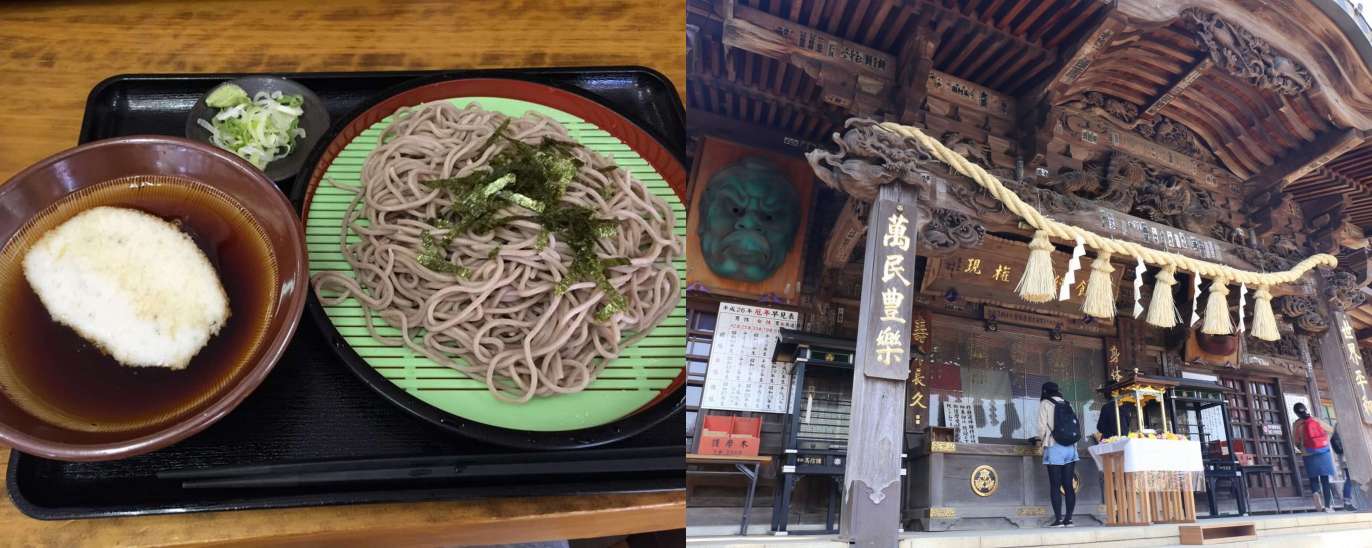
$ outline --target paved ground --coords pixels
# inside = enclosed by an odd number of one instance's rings
[[[905,533],[899,548],[977,548],[1089,546],[1093,548],[1126,548],[1179,546],[1178,525],[1152,525],[1133,527],[1078,527],[1067,529],[1038,529],[979,532]],[[1337,512],[1333,513],[1306,513],[1209,519],[1201,520],[1201,524],[1225,524],[1252,523],[1258,530],[1258,538],[1250,541],[1221,544],[1226,547],[1259,548],[1298,548],[1324,546],[1343,548],[1372,547],[1372,513]],[[785,537],[752,536],[744,537],[688,538],[688,545],[694,548],[847,548],[848,544],[833,537]]]

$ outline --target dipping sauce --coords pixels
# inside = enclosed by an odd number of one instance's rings
[[[256,350],[268,334],[266,330],[278,292],[276,260],[263,229],[232,199],[212,187],[186,179],[160,176],[118,179],[86,188],[66,197],[31,220],[0,253],[0,387],[24,411],[44,421],[73,431],[93,433],[121,433],[139,430],[152,430],[192,413],[226,389],[250,367]],[[22,258],[43,234],[79,213],[97,206],[123,207],[143,211],[179,226],[206,256],[223,285],[231,311],[227,323],[182,370],[124,367],[69,328],[53,320],[23,275]]]

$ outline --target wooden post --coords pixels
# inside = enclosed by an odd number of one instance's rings
[[[1336,413],[1339,418],[1338,430],[1344,449],[1344,458],[1347,462],[1350,477],[1366,495],[1372,480],[1372,402],[1368,398],[1372,394],[1354,335],[1345,313],[1336,306],[1328,305],[1330,329],[1319,339],[1320,360],[1327,377]],[[1321,276],[1316,275],[1320,295],[1324,295],[1328,285]],[[1318,405],[1318,399],[1311,404]]]
[[[1312,402],[1311,414],[1322,419],[1328,419],[1321,403],[1322,398],[1314,371],[1313,363],[1309,346],[1309,337],[1305,335],[1297,335],[1296,338],[1297,347],[1302,359],[1306,374],[1306,386],[1308,395]]]
[[[915,239],[917,186],[895,182],[880,186],[877,200],[870,209],[864,260],[864,271],[852,392],[841,536],[860,547],[887,548],[897,545],[900,522],[900,477],[905,401],[905,382],[908,377],[915,257]]]

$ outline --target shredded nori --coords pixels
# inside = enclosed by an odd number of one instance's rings
[[[440,239],[435,237],[430,233],[426,232],[421,235],[421,250],[417,258],[419,264],[435,272],[453,274],[461,278],[470,277],[470,268],[452,263],[446,259],[446,249],[453,239],[456,233],[451,230]]]
[[[614,237],[618,225],[614,220],[596,218],[594,209],[562,202],[568,187],[583,164],[572,152],[581,146],[575,143],[545,138],[540,144],[532,145],[504,135],[509,123],[507,118],[477,151],[478,157],[502,138],[509,145],[490,159],[490,170],[459,177],[420,181],[424,185],[445,190],[451,194],[452,204],[429,222],[448,232],[440,239],[426,233],[421,237],[420,264],[434,271],[470,275],[470,270],[451,263],[446,258],[447,247],[458,233],[484,234],[516,219],[532,219],[544,228],[535,244],[539,250],[546,249],[552,234],[573,250],[574,258],[567,274],[555,290],[560,294],[574,283],[590,281],[607,294],[605,302],[595,314],[597,320],[604,321],[627,306],[626,298],[610,284],[606,270],[629,263],[625,258],[600,259],[596,251],[598,239]],[[532,212],[532,217],[500,214],[511,204]],[[492,258],[498,253],[498,248],[492,250]],[[601,194],[608,197],[603,187]]]

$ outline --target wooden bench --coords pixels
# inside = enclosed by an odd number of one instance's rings
[[[1200,525],[1187,525],[1179,527],[1180,543],[1184,545],[1204,545],[1252,540],[1257,538],[1256,528],[1253,523],[1224,523],[1222,524]]]

